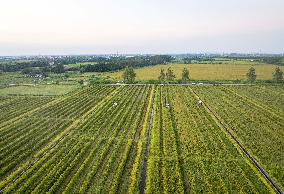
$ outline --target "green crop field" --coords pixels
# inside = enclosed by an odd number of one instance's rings
[[[0,90],[0,96],[9,95],[60,95],[65,94],[75,89],[78,86],[72,85],[19,85],[21,86],[16,86],[8,87],[1,89]]]
[[[257,79],[262,80],[272,80],[273,76],[273,73],[275,69],[275,65],[261,64],[257,64],[254,62],[244,62],[242,61],[237,63],[235,62],[229,62],[225,64],[178,64],[160,65],[154,66],[135,69],[137,75],[136,79],[140,81],[143,80],[157,80],[159,76],[161,69],[167,69],[168,67],[172,67],[177,79],[181,79],[182,72],[183,68],[188,68],[190,73],[190,79],[193,80],[247,80],[246,74],[249,68],[252,66],[256,69]],[[104,74],[109,77],[114,80],[122,80],[122,71],[118,72]],[[284,67],[281,66],[282,72],[284,69]]]
[[[0,193],[143,193],[275,193],[275,189],[259,170],[254,162],[243,150],[244,148],[259,164],[280,189],[284,190],[284,159],[283,155],[284,145],[284,86],[199,86],[121,85],[94,85],[84,87],[60,88],[54,89],[54,95],[48,95],[51,91],[31,92],[26,88],[15,89],[12,94],[26,94],[24,95],[10,95],[9,88],[0,89],[0,109]],[[203,103],[197,103],[201,99]]]

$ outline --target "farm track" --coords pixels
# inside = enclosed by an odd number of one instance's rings
[[[229,135],[235,142],[245,155],[252,161],[255,166],[263,176],[271,185],[278,194],[283,194],[279,186],[276,185],[276,184],[269,175],[256,160],[245,148],[235,136],[230,130],[221,120],[217,114],[203,101],[203,103],[205,107],[208,112],[218,123]],[[193,89],[190,90],[193,92],[197,99],[203,100],[198,95]]]

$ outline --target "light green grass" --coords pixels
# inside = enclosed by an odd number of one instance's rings
[[[77,86],[73,85],[32,85],[28,86],[17,86],[0,89],[0,96],[13,95],[62,95],[67,93],[77,88]]]
[[[90,64],[97,64],[97,62],[83,62],[81,63],[69,64],[66,66],[71,67],[77,67],[84,66]]]
[[[18,72],[3,72],[1,73],[0,74],[0,85],[12,84],[29,83],[33,83],[33,78],[27,77],[26,77],[22,74]]]

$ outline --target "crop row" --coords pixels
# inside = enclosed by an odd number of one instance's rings
[[[282,117],[283,119],[284,115],[284,105],[283,107],[284,101],[284,97],[283,92],[284,94],[284,88],[282,88],[282,93],[281,91],[281,87],[269,86],[237,86],[232,87],[225,87],[230,90],[231,90],[240,95],[253,101],[264,108]],[[280,90],[279,92],[275,89],[277,88]]]
[[[245,98],[238,98],[238,96],[231,91],[224,87],[215,87],[209,88],[203,87],[205,88],[193,88],[197,93],[228,126],[243,145],[249,151],[276,182],[283,187],[283,178],[284,174],[283,163],[284,137],[283,124],[283,118],[272,113],[258,106]]]
[[[75,94],[75,96],[71,96],[66,99],[63,104],[60,101],[56,108],[56,105],[52,105],[53,109],[51,109],[48,107],[42,110],[37,111],[31,114],[28,118],[24,118],[17,122],[11,124],[2,128],[0,132],[1,136],[0,143],[1,147],[0,162],[1,171],[0,172],[0,180],[2,179],[15,169],[18,165],[25,161],[30,156],[38,150],[49,142],[52,138],[56,136],[72,123],[72,120],[68,119],[60,119],[47,116],[52,115],[58,109],[62,112],[59,114],[64,114],[66,108],[67,109],[76,114],[76,118],[80,117],[83,112],[85,112],[94,106],[101,99],[87,99],[92,103],[86,103],[90,106],[83,106],[87,100],[82,98],[80,102],[76,96],[80,94]],[[41,117],[42,112],[47,112],[48,109],[50,114],[46,113],[45,118]],[[103,92],[103,88],[99,90],[93,88],[94,92]],[[108,93],[110,90],[105,89],[104,92]],[[71,106],[69,101],[73,102]],[[77,100],[74,102],[74,97]]]
[[[16,117],[20,115],[33,109],[43,105],[53,100],[55,98],[49,97],[10,97],[9,96],[10,100],[6,100],[6,103],[4,103],[1,105],[0,106],[1,115],[0,116],[0,122],[3,122],[8,120],[11,118]]]
[[[0,189],[7,193],[149,193],[231,193],[237,191],[243,193],[268,193],[273,192],[270,186],[253,165],[241,151],[222,127],[205,107],[197,104],[198,98],[194,91],[227,123],[245,146],[256,155],[264,154],[256,158],[269,165],[275,165],[274,170],[284,170],[276,165],[281,163],[282,156],[272,155],[280,151],[270,145],[271,141],[275,141],[275,145],[282,147],[283,131],[279,130],[283,127],[281,117],[264,109],[268,104],[262,105],[262,98],[256,99],[244,92],[235,93],[234,88],[197,87],[161,86],[101,86],[85,87],[63,96],[57,97],[52,101],[39,108],[27,112],[22,116],[16,116],[2,126],[0,130]],[[269,164],[264,160],[272,156],[276,160]],[[266,149],[260,144],[259,139],[268,144]],[[3,105],[11,102],[5,99]],[[151,112],[152,106],[154,111],[153,116]],[[150,124],[153,118],[152,129]],[[269,150],[273,152],[264,153]]]
[[[152,142],[150,156],[148,161],[149,165],[146,193],[155,193],[161,191],[168,193],[172,193],[178,191],[178,193],[187,192],[200,193],[204,192],[209,193],[223,193],[237,191],[248,193],[253,192],[268,193],[272,191],[270,187],[257,171],[246,157],[242,155],[236,146],[203,107],[197,105],[197,99],[192,92],[190,88],[180,87],[164,87],[160,87],[160,91],[155,107],[155,122],[153,128]]]
[[[118,89],[116,94],[103,100],[103,105],[86,116],[82,120],[66,137],[35,163],[14,182],[8,184],[13,177],[9,177],[0,183],[0,187],[4,187],[5,191],[37,193],[40,192],[48,192],[52,193],[57,191],[69,193],[70,191],[83,193],[97,191],[104,191],[109,188],[114,193],[122,189],[122,184],[124,177],[126,171],[130,170],[131,175],[132,164],[128,164],[132,154],[135,156],[136,150],[136,145],[135,138],[140,138],[141,128],[141,119],[146,112],[145,109],[149,102],[150,87],[139,87],[135,86],[124,88],[122,87]],[[126,170],[128,165],[130,169]]]

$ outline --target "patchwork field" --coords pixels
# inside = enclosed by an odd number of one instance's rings
[[[140,81],[143,80],[157,80],[159,76],[161,69],[167,69],[168,67],[172,67],[177,79],[181,79],[182,72],[183,68],[188,68],[190,73],[190,79],[193,80],[247,80],[246,74],[251,66],[252,66],[256,69],[257,79],[262,80],[272,80],[273,76],[273,73],[275,69],[275,65],[261,64],[260,65],[253,63],[235,63],[231,62],[227,64],[178,64],[160,65],[154,66],[135,69],[137,75],[136,79]],[[122,71],[118,72],[108,73],[104,76],[108,76],[112,79],[117,80],[122,80]],[[280,67],[283,72],[284,67]]]
[[[284,190],[284,155],[284,86],[218,86],[204,87],[141,85],[121,86],[98,85],[74,89],[70,92],[55,96],[48,96],[44,93],[40,96],[27,95],[23,96],[7,96],[5,92],[0,93],[0,190],[5,193],[276,193],[275,189],[258,169],[253,161],[246,155],[227,130],[229,130],[248,152],[263,168],[279,188]],[[199,99],[205,103],[198,104]]]

